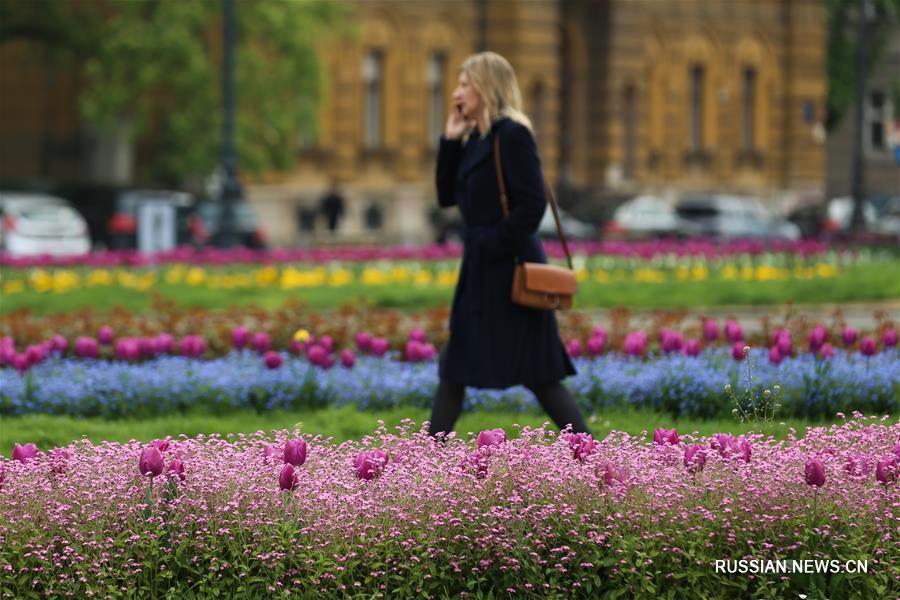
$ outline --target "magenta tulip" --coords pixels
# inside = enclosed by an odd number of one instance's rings
[[[819,351],[820,358],[827,360],[833,358],[835,353],[833,348],[831,344],[826,342],[822,346]]]
[[[484,454],[480,451],[476,450],[467,455],[463,462],[463,466],[474,470],[476,477],[480,479],[486,478],[488,474],[488,463]]]
[[[51,343],[52,349],[56,351],[61,353],[65,352],[68,347],[68,340],[63,336],[59,334],[55,334],[52,338]]]
[[[325,365],[328,354],[327,350],[321,346],[316,344],[307,348],[307,358],[311,364],[318,366],[323,366]]]
[[[355,336],[355,340],[357,345],[358,350],[362,352],[366,352],[370,351],[370,346],[372,338],[369,334],[365,332],[361,332]]]
[[[704,336],[707,341],[712,342],[717,340],[720,334],[719,326],[715,320],[709,319],[704,322],[703,326],[703,330]]]
[[[385,338],[381,337],[377,337],[372,339],[370,343],[370,352],[376,356],[381,357],[385,355],[387,351],[389,346],[388,342]]]
[[[269,350],[271,345],[270,338],[268,334],[264,332],[258,332],[252,336],[252,346],[255,351],[262,354]]]
[[[842,338],[844,345],[848,346],[852,345],[856,342],[858,335],[858,330],[848,326],[844,328],[842,334]]]
[[[722,457],[730,452],[736,440],[734,436],[730,434],[720,433],[715,433],[710,443],[711,448],[716,449]]]
[[[421,343],[415,340],[409,340],[406,344],[404,352],[407,360],[411,362],[419,362],[422,358],[423,347]]]
[[[161,452],[166,452],[169,448],[169,441],[165,440],[157,439],[149,443],[148,446],[157,448]]]
[[[282,468],[279,475],[279,486],[282,491],[290,491],[296,489],[299,485],[299,476],[294,466],[287,462]]]
[[[654,432],[653,443],[657,445],[664,445],[668,444],[673,445],[677,445],[679,441],[678,435],[676,429],[671,429],[657,428]]]
[[[241,326],[237,326],[232,331],[232,340],[234,348],[239,349],[245,348],[249,344],[250,334],[248,328]]]
[[[139,462],[139,469],[142,475],[153,477],[157,476],[163,471],[164,463],[163,455],[157,447],[153,446],[147,446],[142,453]]]
[[[700,342],[697,338],[692,338],[687,340],[684,345],[683,354],[687,356],[695,357],[700,355],[701,349]]]
[[[170,334],[166,333],[162,333],[157,336],[157,348],[160,353],[172,354],[174,348],[174,337]]]
[[[808,345],[810,353],[816,353],[827,340],[827,331],[823,324],[818,324],[808,336]]]
[[[898,342],[898,331],[893,328],[885,330],[882,336],[882,342],[884,346],[892,348],[897,346]]]
[[[479,449],[484,447],[497,446],[501,445],[506,442],[507,438],[505,432],[502,428],[497,428],[492,430],[485,430],[480,432],[477,437],[477,445]]]
[[[608,338],[607,332],[605,328],[601,326],[594,326],[591,333],[591,337],[601,339],[605,345]]]
[[[805,464],[804,470],[806,483],[811,486],[821,487],[826,480],[824,464],[817,459],[810,459]]]
[[[598,336],[592,336],[588,341],[586,345],[586,349],[588,354],[592,356],[599,356],[603,352],[606,340],[605,338]]]
[[[105,325],[99,328],[98,335],[98,339],[101,345],[109,345],[112,343],[114,334],[113,329],[109,325]]]
[[[738,341],[733,343],[732,348],[732,356],[735,361],[742,361],[748,353],[745,350],[748,346],[742,341]]]
[[[317,344],[323,348],[329,353],[333,351],[334,343],[332,337],[327,335],[323,335],[318,340]]]
[[[175,459],[169,465],[167,469],[167,475],[174,478],[176,477],[182,481],[182,482],[186,480],[184,465],[181,460]]]
[[[895,482],[898,477],[898,469],[900,469],[900,463],[895,456],[891,456],[879,460],[875,469],[875,477],[878,482],[886,486]]]
[[[729,342],[734,343],[743,341],[744,337],[743,330],[737,322],[733,320],[727,320],[725,327],[725,332],[726,338]]]
[[[576,339],[571,339],[566,347],[567,353],[573,358],[582,356],[582,345],[580,340]]]
[[[420,328],[413,328],[409,334],[409,340],[413,340],[419,342],[423,344],[427,342],[426,333]]]
[[[264,355],[264,362],[265,366],[269,369],[276,369],[281,366],[283,361],[281,356],[278,352],[272,351],[267,351]]]
[[[354,466],[359,479],[368,480],[372,480],[378,477],[388,462],[388,455],[382,451],[378,450],[373,450],[368,452],[362,452],[357,455],[354,461]]]
[[[305,440],[301,439],[294,439],[286,441],[284,448],[283,457],[284,462],[291,464],[297,468],[305,463],[307,456],[307,444]]]
[[[860,351],[863,355],[868,356],[874,356],[877,352],[877,348],[875,340],[870,336],[866,336],[861,339],[860,345]]]
[[[702,471],[706,462],[706,452],[701,445],[693,445],[685,447],[683,463],[690,473],[696,473]]]
[[[647,334],[641,330],[640,331],[629,333],[626,337],[624,343],[624,348],[627,355],[634,356],[643,356],[645,352],[647,343]]]
[[[27,355],[23,353],[19,354],[17,353],[13,358],[13,366],[20,375],[22,375],[31,367],[30,362]]]
[[[749,442],[742,436],[740,436],[732,442],[731,447],[732,452],[738,457],[745,462],[749,462],[751,457],[752,451]]]
[[[343,367],[348,368],[352,368],[355,364],[355,354],[351,349],[347,348],[342,350],[340,354],[340,360]]]
[[[780,350],[778,345],[775,345],[770,348],[769,353],[769,362],[775,365],[780,364],[783,358]]]
[[[872,472],[872,463],[868,456],[862,453],[852,453],[847,456],[846,462],[843,469],[850,475],[858,477],[866,477]]]
[[[777,340],[775,345],[778,349],[781,357],[786,357],[791,355],[793,349],[792,344],[792,339],[790,333],[787,331],[783,331]]]
[[[563,438],[568,442],[574,458],[580,461],[584,461],[589,456],[596,452],[596,443],[592,437],[586,433],[578,433],[574,434],[569,434]]]
[[[28,443],[23,446],[17,443],[13,447],[12,456],[13,460],[19,461],[21,463],[25,463],[38,455],[39,451],[35,443]]]
[[[0,485],[1,487],[5,478],[5,467],[4,462],[6,461],[0,460]]]
[[[75,344],[75,352],[77,356],[84,358],[99,358],[99,347],[98,342],[94,338],[81,336],[77,338]]]
[[[899,443],[894,446],[892,452],[897,458],[899,462],[900,460],[900,443]]]

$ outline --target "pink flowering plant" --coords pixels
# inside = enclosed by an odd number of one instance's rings
[[[900,423],[857,414],[836,426],[811,428],[800,438],[792,430],[785,441],[753,433],[738,439],[663,430],[654,438],[615,432],[601,440],[540,429],[473,433],[436,442],[407,420],[392,433],[381,427],[370,436],[340,444],[296,431],[170,438],[152,444],[79,441],[57,453],[41,452],[25,461],[2,460],[0,468],[0,596],[8,598],[103,597],[493,597],[774,597],[885,598],[900,590],[900,500],[895,473],[900,456]],[[740,558],[868,560],[868,573],[748,575],[717,573],[713,561]]]

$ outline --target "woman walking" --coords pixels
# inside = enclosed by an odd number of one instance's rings
[[[464,252],[450,317],[450,337],[440,359],[440,380],[432,409],[429,434],[450,433],[461,411],[466,386],[499,389],[522,384],[533,393],[560,430],[570,424],[574,432],[589,432],[579,409],[561,380],[576,373],[560,339],[554,311],[527,308],[513,303],[510,298],[515,261],[547,262],[536,232],[547,204],[540,164],[529,120],[521,110],[521,95],[512,66],[497,53],[483,52],[470,57],[461,65],[457,87],[452,94],[452,106],[439,147],[436,177],[438,202],[441,207],[458,206],[465,224]],[[499,141],[501,163],[508,195],[509,217],[504,219],[493,149],[496,137]]]

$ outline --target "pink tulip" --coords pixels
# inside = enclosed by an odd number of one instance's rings
[[[891,456],[879,460],[875,469],[875,477],[878,482],[886,486],[895,482],[898,476],[898,469],[900,469],[900,464],[895,456]]]
[[[487,477],[488,473],[488,463],[484,454],[480,451],[476,450],[467,455],[463,462],[463,466],[474,470],[477,478],[482,479]]]
[[[899,443],[894,446],[892,452],[897,458],[899,462],[900,460],[900,443]]]
[[[422,358],[422,344],[415,340],[409,340],[406,344],[404,352],[407,360],[411,362],[419,362]]]
[[[594,356],[599,356],[603,352],[606,340],[604,337],[596,336],[592,336],[588,341],[586,345],[586,350],[589,355]]]
[[[850,475],[858,477],[866,477],[872,472],[872,463],[868,456],[862,453],[849,453],[843,469]]]
[[[844,328],[842,334],[842,338],[844,345],[849,346],[853,345],[856,341],[858,336],[858,330],[848,326]]]
[[[149,443],[148,446],[157,448],[161,453],[165,452],[169,449],[170,445],[168,440],[157,439]]]
[[[368,452],[362,452],[357,455],[354,461],[354,466],[359,479],[368,480],[372,480],[378,477],[388,462],[388,455],[382,451],[378,450],[373,450]]]
[[[898,331],[893,328],[884,331],[882,338],[882,342],[884,346],[892,348],[897,346],[898,342]]]
[[[283,455],[284,462],[291,464],[297,468],[305,463],[307,456],[307,444],[305,440],[297,438],[299,439],[288,440],[285,444]]]
[[[746,357],[745,350],[747,346],[744,341],[738,341],[733,343],[732,348],[732,356],[735,361],[741,361]]]
[[[480,432],[477,437],[477,445],[479,449],[485,447],[498,446],[506,442],[507,438],[504,430],[500,428],[498,428],[491,430],[485,430]]]
[[[788,331],[784,330],[778,338],[775,345],[778,349],[781,357],[786,357],[791,355],[793,349],[792,346],[792,340],[791,335]]]
[[[105,325],[99,328],[98,335],[98,339],[101,345],[110,345],[112,342],[114,334],[113,329],[109,325]]]
[[[370,345],[370,352],[376,356],[381,357],[385,355],[388,349],[388,342],[385,338],[381,337],[376,337],[371,340]]]
[[[414,328],[410,331],[408,339],[419,342],[423,344],[427,342],[426,333],[420,328]]]
[[[717,340],[720,334],[719,327],[716,321],[711,319],[709,319],[704,322],[703,327],[704,336],[707,341],[712,342]]]
[[[157,348],[160,353],[171,354],[174,349],[174,337],[170,334],[166,333],[162,333],[157,336]]]
[[[21,463],[25,463],[38,455],[39,451],[35,443],[28,443],[23,446],[17,443],[13,447],[12,456],[13,460],[19,461]]]
[[[734,454],[745,462],[749,462],[752,454],[750,444],[743,436],[740,436],[732,442],[731,449]]]
[[[617,467],[612,464],[607,462],[595,468],[595,475],[599,478],[601,478],[606,486],[611,486],[612,484],[617,483],[624,485],[627,481],[628,477],[628,472],[623,468]]]
[[[98,342],[94,338],[82,336],[76,339],[75,346],[75,352],[77,356],[84,358],[99,358],[99,349]]]
[[[573,357],[580,357],[582,353],[582,345],[580,340],[576,339],[571,339],[566,347],[569,356]]]
[[[372,338],[369,334],[365,332],[361,332],[355,336],[357,347],[360,352],[367,352],[370,350],[370,346]]]
[[[232,340],[234,348],[239,349],[246,347],[249,342],[249,336],[250,338],[249,330],[243,326],[237,326],[232,331]]]
[[[769,354],[769,360],[771,364],[777,365],[781,362],[783,358],[780,350],[778,345],[770,347]]]
[[[307,358],[311,364],[318,366],[323,366],[325,365],[328,354],[327,350],[321,346],[316,344],[307,348]]]
[[[705,466],[706,460],[706,452],[701,445],[686,446],[683,461],[685,466],[689,472],[694,473],[701,472]]]
[[[720,433],[715,433],[710,443],[710,447],[717,450],[722,457],[729,453],[736,440],[734,436],[730,434]]]
[[[287,462],[282,468],[279,475],[279,486],[282,491],[290,491],[296,489],[299,485],[299,476],[294,466]]]
[[[186,480],[185,469],[182,461],[175,458],[169,465],[167,469],[167,474],[171,477],[176,477],[182,481],[182,482]]]
[[[737,342],[743,341],[744,337],[743,330],[737,322],[733,320],[726,321],[725,330],[726,339],[733,344]]]
[[[681,350],[683,346],[683,335],[679,332],[663,328],[660,333],[660,347],[663,352],[669,353]]]
[[[332,337],[327,335],[323,335],[318,341],[318,345],[325,349],[329,353],[333,351],[334,344]]]
[[[30,363],[26,354],[22,353],[23,354],[16,354],[13,358],[13,366],[20,375],[23,375],[31,367]]]
[[[0,345],[0,365],[12,365],[16,354],[14,346]]]
[[[568,442],[574,458],[580,461],[584,461],[589,456],[596,452],[596,443],[592,437],[586,433],[577,433],[573,434],[569,434],[563,438]]]
[[[154,446],[147,446],[142,453],[139,462],[139,470],[142,475],[153,477],[157,476],[163,471],[164,463],[162,454],[158,448]]]
[[[676,445],[680,442],[678,436],[676,429],[670,429],[658,428],[654,431],[653,442],[656,445],[663,445],[667,444]]]
[[[868,356],[874,356],[877,352],[877,347],[874,339],[870,336],[866,336],[861,339],[860,345],[860,351],[863,355]]]
[[[5,470],[4,461],[0,459],[0,485],[1,487],[5,478]]]
[[[278,352],[272,351],[267,351],[264,355],[264,362],[265,366],[269,369],[276,369],[281,366],[283,361],[281,356]]]
[[[52,338],[51,343],[53,351],[54,350],[61,353],[64,353],[68,347],[68,340],[63,336],[59,334],[55,334]]]
[[[607,330],[601,326],[595,326],[592,328],[591,337],[593,338],[597,338],[603,341],[604,346],[608,338]]]
[[[820,349],[819,354],[821,358],[827,360],[833,358],[835,353],[833,348],[831,344],[826,342],[822,346]]]
[[[348,368],[352,368],[355,364],[355,355],[351,349],[348,348],[341,351],[340,356],[340,360],[343,367]]]
[[[826,478],[824,465],[817,459],[810,459],[805,464],[804,470],[806,483],[811,486],[821,487],[824,483]]]
[[[686,341],[683,350],[684,355],[694,357],[699,356],[701,350],[700,341],[697,339],[693,338]]]
[[[636,332],[629,333],[626,337],[624,343],[624,348],[627,355],[634,356],[641,356],[645,353],[647,341],[647,337],[645,332],[641,330]]]
[[[827,340],[827,331],[823,324],[818,324],[808,336],[808,345],[810,353],[816,353]]]
[[[269,350],[271,345],[270,338],[268,334],[264,332],[258,332],[252,336],[252,346],[255,351],[262,354]]]
[[[24,355],[28,363],[29,367],[40,363],[45,357],[45,353],[43,347],[39,345],[29,345],[26,349]]]
[[[436,349],[434,345],[430,343],[425,343],[422,348],[423,360],[428,361],[432,360],[436,357],[437,353]]]

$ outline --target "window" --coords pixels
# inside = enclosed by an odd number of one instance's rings
[[[623,169],[625,178],[629,179],[633,178],[635,174],[637,131],[636,112],[637,114],[636,99],[637,94],[634,85],[630,84],[625,87],[623,95],[623,119],[624,123],[623,142]]]
[[[436,53],[431,56],[428,66],[427,79],[429,90],[429,105],[428,112],[429,116],[428,129],[429,140],[431,145],[436,145],[439,138],[443,131],[444,120],[446,116],[445,99],[445,89],[446,85],[445,76],[447,59],[444,53]]]
[[[533,86],[531,92],[531,119],[535,138],[537,143],[542,142],[544,135],[544,129],[546,125],[544,98],[545,97],[543,84],[537,81]]]
[[[363,78],[366,87],[365,98],[365,120],[364,141],[366,148],[379,148],[382,144],[382,116],[383,94],[383,53],[379,50],[370,50],[365,58],[363,65]]]
[[[888,150],[885,129],[886,122],[889,122],[891,111],[889,104],[883,91],[875,91],[870,94],[867,109],[868,148],[874,151],[882,152]]]
[[[743,70],[742,78],[741,101],[741,146],[743,150],[750,151],[755,149],[755,143],[754,132],[756,116],[754,110],[756,95],[756,88],[757,76],[756,69],[752,67],[748,67]]]
[[[690,70],[690,122],[689,141],[691,150],[701,150],[703,146],[703,114],[704,69],[703,65],[693,65]]]

